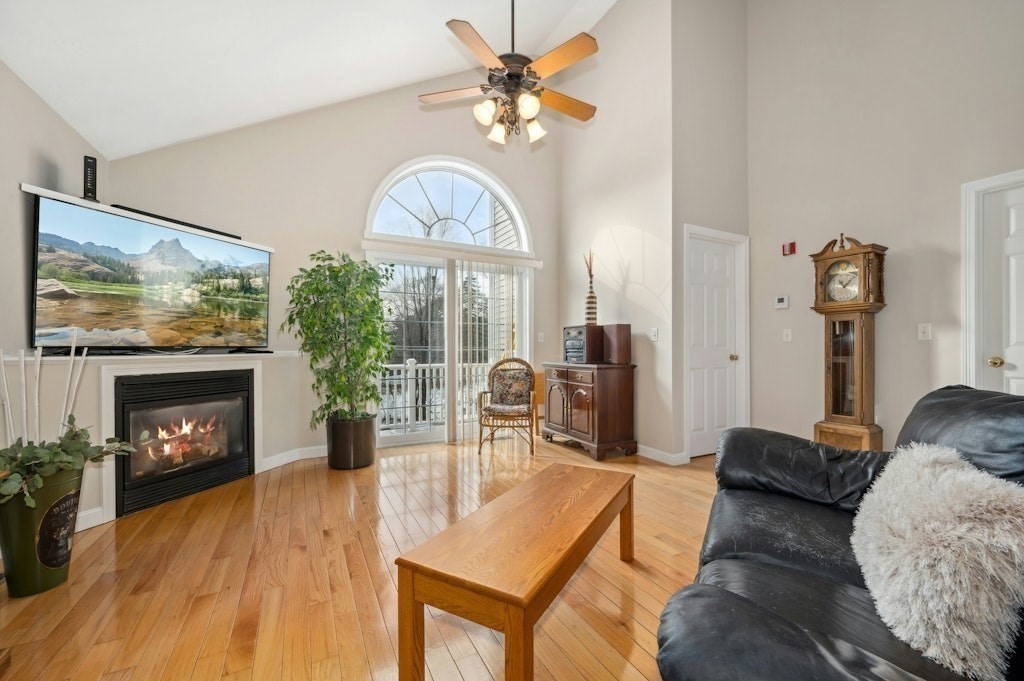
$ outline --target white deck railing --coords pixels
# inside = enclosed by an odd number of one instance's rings
[[[441,428],[444,424],[447,416],[447,372],[444,364],[419,364],[412,358],[403,363],[386,365],[385,374],[381,382],[382,397],[379,412],[380,431],[386,435]],[[463,422],[476,422],[477,395],[486,388],[489,363],[459,365],[456,394],[466,396],[459,408],[459,416]]]

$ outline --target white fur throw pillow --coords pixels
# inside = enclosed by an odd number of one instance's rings
[[[1018,610],[1024,603],[1024,488],[977,469],[950,448],[915,443],[897,450],[861,502],[855,520],[851,543],[878,613],[894,635],[931,659],[963,675],[987,681],[1003,680],[1019,624]]]

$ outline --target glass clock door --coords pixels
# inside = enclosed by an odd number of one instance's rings
[[[854,320],[833,320],[830,325],[831,384],[829,390],[832,414],[838,416],[855,417],[856,380],[856,328]]]

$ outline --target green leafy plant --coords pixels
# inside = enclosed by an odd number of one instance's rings
[[[67,419],[67,428],[56,442],[24,443],[20,437],[10,446],[0,450],[0,503],[6,503],[19,494],[23,495],[25,505],[33,509],[37,505],[31,493],[42,488],[46,478],[62,471],[83,469],[86,461],[99,461],[109,454],[128,454],[135,451],[131,444],[111,437],[102,445],[91,445],[89,431],[76,426],[74,416],[70,414]],[[143,439],[149,436],[144,433]]]
[[[282,329],[294,332],[301,341],[300,349],[307,356],[313,376],[313,389],[321,403],[313,413],[310,424],[314,428],[320,423],[368,418],[366,405],[380,402],[379,381],[392,350],[392,343],[387,324],[381,289],[390,279],[390,273],[365,261],[355,261],[347,254],[334,255],[321,250],[311,255],[313,266],[299,270],[286,287],[291,299]]]

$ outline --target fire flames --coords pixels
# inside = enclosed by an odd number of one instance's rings
[[[162,468],[167,470],[200,460],[217,456],[222,452],[225,445],[221,428],[223,419],[217,415],[208,417],[182,418],[180,423],[174,422],[156,428],[157,437],[144,443],[146,454]]]
[[[169,432],[163,428],[158,426],[157,429],[158,438],[162,440],[167,440],[180,435],[191,435],[193,430],[197,430],[202,434],[208,434],[213,431],[217,420],[217,416],[211,416],[205,423],[197,426],[200,420],[198,417],[191,420],[186,420],[183,416],[180,427],[176,424],[170,424],[171,431]]]

